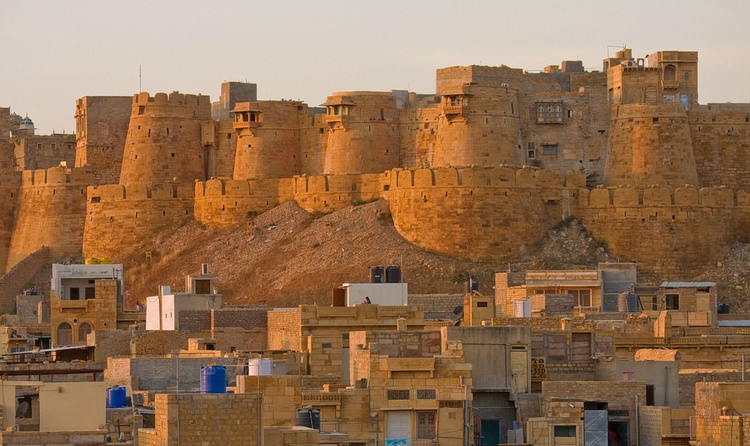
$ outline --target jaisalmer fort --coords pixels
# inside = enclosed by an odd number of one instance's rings
[[[131,97],[83,96],[75,102],[76,134],[35,135],[33,120],[0,107],[0,270],[0,355],[0,445],[94,445],[417,446],[450,445],[750,445],[750,385],[745,381],[750,342],[750,316],[730,311],[713,281],[682,281],[721,261],[734,244],[750,242],[750,103],[700,104],[697,51],[658,51],[638,59],[625,47],[594,71],[586,71],[582,61],[568,59],[537,73],[507,66],[456,66],[437,69],[435,95],[402,90],[337,92],[315,107],[296,100],[258,100],[255,83],[224,82],[217,103],[200,94],[139,92]],[[310,214],[325,214],[377,200],[385,203],[396,231],[408,242],[429,252],[476,262],[504,261],[564,222],[575,219],[614,256],[631,261],[600,263],[592,269],[496,271],[494,284],[481,290],[469,277],[463,294],[410,294],[397,266],[371,267],[369,283],[331,283],[331,305],[302,304],[291,309],[233,304],[221,294],[221,279],[198,259],[181,292],[154,282],[154,296],[138,296],[135,309],[125,301],[123,255],[140,241],[171,232],[190,221],[218,229],[236,226],[291,201]],[[638,271],[663,279],[661,283],[638,283]],[[36,290],[33,280],[41,274],[50,289]]]

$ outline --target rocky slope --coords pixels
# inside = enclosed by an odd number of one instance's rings
[[[199,273],[201,263],[208,263],[211,272],[219,278],[219,290],[230,304],[262,304],[272,306],[293,306],[302,303],[330,304],[331,289],[343,283],[369,281],[369,266],[401,265],[403,278],[412,294],[459,293],[464,289],[463,282],[470,276],[480,282],[480,292],[493,294],[494,273],[512,268],[519,270],[593,268],[599,262],[616,259],[609,257],[605,246],[593,238],[577,220],[563,221],[515,257],[494,263],[478,263],[428,252],[412,245],[401,237],[393,226],[386,201],[379,201],[347,208],[325,215],[311,215],[292,202],[285,203],[240,225],[221,229],[204,227],[194,222],[153,240],[145,240],[120,258],[111,259],[126,266],[126,306],[133,307],[146,296],[156,294],[159,285],[170,285],[174,291],[184,291],[184,275]],[[750,311],[750,245],[737,243],[722,262],[711,266],[701,276],[678,278],[682,280],[708,280],[720,283],[719,301],[730,303],[733,311]],[[639,272],[639,281],[658,285],[662,279]],[[39,278],[38,286],[48,285],[49,278]],[[65,262],[76,262],[82,259],[68,258]]]

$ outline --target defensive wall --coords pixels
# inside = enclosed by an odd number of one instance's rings
[[[716,186],[723,185],[735,189],[743,189],[750,190],[750,175],[746,175],[750,169],[750,160],[748,156],[750,152],[750,104],[710,104],[706,106],[701,106],[688,112],[688,116],[691,136],[695,153],[695,159],[698,175],[703,186]]]
[[[134,96],[122,164],[120,183],[126,185],[138,183],[153,184],[165,181],[171,181],[183,183],[205,178],[206,162],[202,145],[201,123],[211,120],[209,96],[182,94],[178,92],[167,93],[158,93],[152,96],[144,92]]]
[[[698,186],[698,179],[688,119],[683,105],[671,103],[658,105],[638,104],[617,105],[612,107],[609,142],[609,149],[604,176],[604,185],[636,185],[661,184],[675,187],[687,184]]]
[[[18,214],[18,207],[22,177],[22,172],[7,170],[0,174],[0,201],[0,268],[3,272],[7,271],[6,264],[7,264],[13,232]]]
[[[119,182],[123,154],[132,105],[132,98],[125,96],[85,96],[76,100],[75,168],[85,166],[91,169],[95,176],[96,184],[114,184]]]
[[[7,271],[30,254],[44,246],[49,247],[51,260],[81,252],[86,206],[86,188],[94,179],[89,169],[56,167],[43,170],[28,170],[23,172],[17,207],[17,212],[5,269]]]
[[[512,167],[477,168],[395,169],[379,175],[303,176],[278,180],[213,180],[195,183],[195,220],[210,226],[224,226],[234,224],[285,201],[295,200],[308,212],[336,210],[357,202],[383,198],[388,200],[394,224],[400,233],[409,241],[431,251],[483,261],[495,261],[505,259],[534,242],[557,223],[568,217],[579,217],[594,237],[606,243],[611,254],[619,258],[637,261],[642,268],[670,277],[697,272],[709,261],[716,261],[724,256],[733,242],[747,237],[742,227],[750,223],[750,194],[743,190],[736,191],[725,187],[621,187],[586,189],[584,172],[570,172],[564,176],[554,171]]]
[[[580,219],[595,238],[606,242],[610,253],[624,260],[633,260],[648,270],[666,277],[682,277],[700,272],[702,268],[721,259],[728,251],[735,240],[747,241],[746,227],[750,221],[750,195],[744,190],[736,191],[721,187],[694,188],[689,186],[673,189],[656,186],[646,188],[621,187],[617,188],[598,188],[590,191],[583,189],[578,191],[578,200],[574,215]]]
[[[168,183],[153,184],[111,185],[89,186],[84,196],[88,197],[81,215],[85,217],[85,230],[82,239],[84,257],[103,258],[115,258],[125,249],[138,247],[141,241],[150,239],[157,234],[166,234],[193,219],[194,199],[194,184]]]

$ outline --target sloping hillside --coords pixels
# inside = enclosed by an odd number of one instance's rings
[[[480,282],[480,292],[493,295],[494,273],[512,268],[519,270],[593,268],[599,262],[610,260],[605,246],[593,238],[577,220],[563,221],[515,257],[496,263],[477,263],[432,253],[414,246],[402,238],[393,226],[386,202],[380,201],[350,207],[325,215],[311,215],[290,201],[235,227],[216,229],[193,223],[153,240],[144,240],[121,257],[111,259],[126,266],[126,305],[132,308],[147,296],[156,294],[159,285],[170,285],[174,291],[184,291],[184,275],[199,273],[201,263],[208,263],[212,273],[218,276],[220,290],[231,304],[262,304],[272,306],[293,306],[302,303],[330,304],[331,288],[347,282],[365,282],[369,280],[369,266],[401,265],[403,280],[409,283],[409,292],[415,294],[461,293],[464,288],[463,282],[470,276]],[[680,280],[710,280],[720,283],[719,302],[729,302],[733,311],[750,311],[750,245],[737,243],[722,262],[708,266],[705,274]],[[38,290],[49,289],[49,268],[35,282]],[[639,271],[639,281],[656,285],[662,280]],[[81,262],[81,258],[62,259],[66,263]]]
[[[156,293],[159,285],[170,285],[175,290],[184,290],[184,275],[199,272],[200,263],[209,263],[211,272],[218,276],[220,290],[232,304],[260,303],[277,306],[304,303],[329,304],[332,288],[346,282],[361,282],[369,280],[369,265],[400,265],[411,294],[459,293],[469,275],[479,281],[481,292],[491,295],[495,272],[505,270],[511,265],[518,268],[592,267],[606,259],[606,251],[574,221],[562,224],[516,259],[498,263],[476,263],[431,253],[410,244],[400,236],[393,226],[386,201],[377,202],[351,207],[322,216],[308,214],[293,202],[288,202],[241,225],[225,229],[208,229],[196,224],[188,225],[151,243],[146,243],[121,260],[126,266],[126,285],[130,304]]]

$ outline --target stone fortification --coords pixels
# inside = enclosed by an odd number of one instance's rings
[[[635,185],[661,184],[674,187],[685,185],[698,186],[698,179],[688,119],[685,109],[681,104],[668,103],[659,105],[633,104],[613,106],[610,131],[610,146],[604,176],[605,184],[618,185],[630,184]]]
[[[197,221],[210,226],[226,226],[239,223],[246,220],[247,216],[267,211],[286,201],[294,200],[304,209],[309,212],[328,212],[340,209],[355,203],[375,200],[382,197],[381,174],[355,175],[297,176],[291,178],[256,180],[239,180],[217,179],[195,183],[195,217]]]
[[[15,138],[14,159],[14,165],[17,170],[32,170],[45,169],[62,165],[69,166],[73,166],[75,159],[75,153],[76,142],[75,135],[57,134],[50,135],[35,135]]]
[[[310,123],[306,104],[295,101],[261,101],[236,104],[234,111],[234,127],[238,134],[234,171],[234,179],[287,178],[301,173],[300,149],[301,145],[301,129]]]
[[[323,173],[337,175],[345,174],[378,173],[399,166],[400,133],[399,128],[399,112],[394,94],[381,92],[340,92],[328,97],[327,101],[323,104],[326,108],[327,141],[322,153]]]
[[[688,186],[674,189],[663,187],[635,188],[598,188],[591,191],[579,190],[575,213],[596,239],[605,240],[611,253],[623,260],[632,260],[665,277],[678,277],[699,272],[706,264],[718,261],[727,253],[733,241],[741,239],[750,219],[750,195],[744,190],[735,191],[727,188],[696,188]]]
[[[691,137],[695,151],[695,158],[698,175],[703,186],[717,186],[724,185],[731,188],[750,190],[750,177],[747,173],[750,166],[748,155],[750,151],[750,104],[711,104],[692,109],[688,113]]]
[[[184,94],[174,92],[168,95],[164,93],[157,93],[152,97],[147,92],[134,95],[120,178],[120,183],[124,185],[157,183],[167,181],[190,183],[197,179],[206,179],[204,150],[201,144],[201,123],[210,120],[210,102],[208,96]]]
[[[96,184],[115,184],[119,182],[120,173],[124,148],[132,106],[132,97],[102,96],[85,96],[76,101],[75,167],[82,167],[86,166],[91,169],[95,177]]]
[[[439,116],[435,149],[432,165],[436,167],[465,166],[473,165],[482,166],[495,166],[500,164],[523,165],[523,157],[518,145],[520,128],[517,91],[506,84],[497,86],[493,85],[463,85],[453,88],[447,88],[441,93],[440,107],[442,112]]]
[[[193,184],[167,183],[115,185],[90,186],[83,197],[89,197],[85,204],[86,230],[82,241],[83,251],[87,257],[102,258],[115,258],[123,248],[130,249],[139,246],[139,242],[150,239],[153,235],[173,230],[185,222],[193,219],[194,193]]]
[[[493,260],[507,257],[540,237],[545,231],[570,214],[572,202],[578,189],[586,184],[584,175],[578,172],[567,175],[564,180],[558,172],[530,168],[518,169],[507,167],[495,168],[431,169],[397,170],[389,172],[386,189],[394,224],[405,238],[418,245],[434,251],[476,260]]]
[[[17,213],[5,269],[6,271],[30,254],[44,246],[50,247],[50,258],[55,259],[81,252],[86,212],[86,188],[93,180],[91,172],[86,169],[56,167],[44,170],[24,171],[18,199]]]
[[[0,195],[3,199],[0,202],[0,268],[7,272],[6,266],[8,259],[13,233],[18,215],[19,193],[22,180],[22,173],[17,171],[10,170],[6,170],[0,173]]]
[[[691,273],[722,255],[733,241],[746,239],[750,174],[750,105],[697,104],[697,52],[663,51],[638,60],[625,50],[604,62],[604,72],[585,72],[580,61],[566,61],[536,74],[508,67],[449,67],[437,71],[435,96],[401,92],[334,92],[318,110],[298,101],[258,101],[254,84],[224,85],[212,121],[209,99],[201,95],[140,93],[132,98],[118,185],[95,186],[84,191],[85,215],[84,254],[108,257],[192,218],[209,226],[230,226],[291,199],[310,212],[328,212],[352,204],[381,198],[388,200],[395,226],[406,239],[431,251],[478,260],[501,260],[519,252],[564,218],[576,217],[619,258],[637,260],[640,268],[671,277]],[[52,254],[71,251],[84,212],[72,181],[56,187],[35,180],[23,186],[0,182],[8,196],[6,218],[17,230],[8,233],[8,265],[39,247],[27,228],[40,208],[71,216],[71,222],[49,221],[44,229]],[[98,170],[89,186],[109,179],[117,158],[114,148],[95,160],[96,147],[113,146],[125,114],[104,113],[117,102],[82,98],[77,114],[78,162]],[[72,234],[72,242],[53,242],[53,236]],[[10,115],[0,108],[0,122]]]

